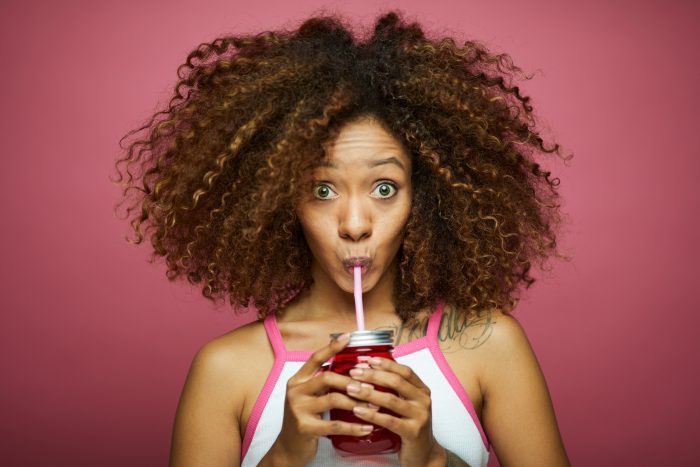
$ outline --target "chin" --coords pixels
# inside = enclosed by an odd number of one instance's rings
[[[372,277],[367,277],[373,275],[371,270],[367,275],[362,278],[362,292],[366,293],[372,290],[376,285],[376,284]],[[341,286],[342,289],[350,293],[354,293],[354,277],[349,275],[349,280],[344,281],[344,284],[347,284],[347,290],[345,287]]]

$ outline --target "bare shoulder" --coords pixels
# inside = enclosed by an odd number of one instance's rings
[[[503,313],[501,310],[495,308],[483,311],[480,316],[471,317],[471,335],[475,346],[483,346],[485,351],[490,354],[504,352],[523,351],[529,349],[530,345],[524,329],[516,318],[508,314]]]
[[[485,397],[490,387],[501,384],[500,380],[503,375],[511,372],[518,368],[524,371],[531,371],[533,366],[538,366],[537,360],[525,330],[516,318],[497,309],[490,309],[482,313],[481,317],[473,319],[472,328],[468,334],[472,341],[474,347],[479,349],[479,358],[482,364],[481,382]]]
[[[483,398],[483,420],[486,430],[501,464],[514,465],[541,465],[570,466],[559,430],[552,402],[544,375],[524,329],[517,319],[498,310],[489,310],[490,330],[487,338],[479,344],[480,382]]]
[[[245,391],[230,389],[240,389],[251,381],[255,381],[255,368],[265,369],[272,365],[274,356],[261,321],[254,321],[217,337],[204,344],[198,351],[192,364],[202,366],[204,370],[218,376],[220,383],[231,383],[222,386],[227,388],[234,398],[234,405],[242,405],[243,400],[237,400]]]
[[[500,323],[500,313],[491,310],[487,310],[477,313],[460,310],[447,303],[443,311],[438,331],[438,338],[444,353],[461,352],[465,350],[472,350],[477,351],[492,339],[492,335]],[[471,352],[473,358],[480,352]]]
[[[250,387],[255,384],[256,368],[260,368],[268,355],[264,348],[267,342],[262,324],[255,322],[210,340],[197,351],[193,359],[180,397],[174,424],[170,463],[171,467],[190,465],[233,465],[240,460],[241,412],[251,392]]]
[[[257,320],[250,323],[246,324],[214,338],[205,344],[200,348],[199,352],[204,352],[211,356],[218,356],[218,358],[239,357],[241,353],[247,353],[254,354],[260,352],[260,347],[267,343],[266,335],[262,321]]]

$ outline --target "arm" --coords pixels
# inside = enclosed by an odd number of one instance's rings
[[[468,463],[464,461],[458,456],[452,452],[440,446],[439,450],[436,450],[436,454],[432,458],[428,467],[471,467]]]
[[[492,334],[483,346],[487,356],[481,380],[484,397],[483,420],[499,462],[503,466],[571,466],[569,462],[557,424],[553,407],[544,376],[524,331],[515,318],[494,312],[495,325]]]
[[[221,344],[214,340],[202,347],[194,358],[181,395],[175,418],[170,455],[170,467],[205,466],[240,466],[240,435],[233,397],[237,391],[231,389],[236,387],[231,374],[232,363],[229,353]]]

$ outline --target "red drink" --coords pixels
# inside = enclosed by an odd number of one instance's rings
[[[340,374],[349,376],[349,371],[359,363],[366,363],[370,357],[380,357],[393,360],[392,354],[393,346],[393,331],[382,330],[384,331],[356,331],[352,333],[348,345],[335,356],[328,370]],[[401,444],[400,437],[386,428],[374,425],[374,430],[366,436],[333,435],[329,436],[335,449],[342,455],[362,455],[392,453],[399,451]],[[330,409],[330,419],[362,424],[369,423],[355,416],[352,411],[340,409]],[[374,385],[374,390],[397,394],[393,390]],[[379,412],[397,416],[392,412],[380,407]],[[335,338],[341,334],[332,334]]]

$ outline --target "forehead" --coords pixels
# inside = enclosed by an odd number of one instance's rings
[[[410,173],[411,160],[403,144],[389,132],[379,123],[372,119],[366,117],[346,124],[339,131],[335,139],[326,144],[326,158],[319,166],[338,169],[348,166],[364,166],[371,168],[383,165],[391,165]]]

